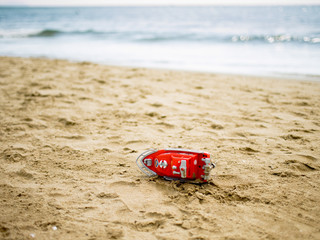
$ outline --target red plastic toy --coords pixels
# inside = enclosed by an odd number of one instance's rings
[[[198,151],[186,149],[178,149],[172,148],[170,149],[156,150],[154,149],[148,150],[144,152],[136,159],[136,163],[142,172],[149,176],[155,176],[157,175],[162,176],[169,180],[173,180],[177,179],[182,180],[197,180],[201,182],[207,182],[209,178],[211,169],[216,166],[211,162],[209,153]]]

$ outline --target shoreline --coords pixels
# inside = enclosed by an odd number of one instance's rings
[[[64,58],[39,57],[31,57],[9,56],[4,56],[0,55],[0,58],[14,58],[29,59],[42,60],[40,59],[47,60],[59,60],[79,64],[84,63],[88,63],[100,65],[108,67],[116,67],[131,68],[148,69],[152,70],[182,72],[186,72],[198,74],[209,74],[234,77],[240,76],[244,77],[253,78],[262,78],[269,79],[299,81],[304,81],[318,83],[320,82],[320,75],[307,74],[287,73],[268,73],[260,75],[255,73],[232,73],[208,71],[195,70],[191,70],[180,68],[153,67],[133,65],[120,64],[118,65],[105,63],[97,61],[98,62],[92,61],[87,61],[75,60]]]
[[[137,68],[139,68],[157,70],[182,72],[186,72],[202,74],[210,74],[226,76],[235,77],[239,76],[253,78],[258,78],[273,79],[282,80],[305,81],[313,82],[318,83],[320,82],[320,75],[307,74],[287,73],[267,73],[259,75],[260,74],[254,73],[233,73],[209,71],[194,70],[190,70],[182,68],[177,67],[177,68],[155,67],[128,65],[121,65],[105,64],[101,62],[94,62],[89,61],[89,62],[96,64],[113,67]],[[63,60],[68,61],[76,63],[87,62],[85,61],[80,61],[64,59],[60,59]],[[46,59],[52,59],[50,58],[43,58]]]
[[[55,59],[0,57],[0,118],[0,203],[0,236],[4,239],[103,239],[309,239],[319,239],[320,197],[320,82],[268,78],[131,67],[109,66],[86,62],[73,62]],[[163,149],[172,147],[202,150],[211,153],[217,165],[208,184],[198,185],[145,177],[135,164],[135,160],[141,152],[149,148]]]

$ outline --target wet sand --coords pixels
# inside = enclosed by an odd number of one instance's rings
[[[105,66],[86,62],[76,63],[60,60],[31,59],[0,57],[0,213],[0,239],[197,239],[320,239],[320,83],[314,82],[148,69]],[[200,185],[166,181],[160,178],[148,178],[141,173],[135,163],[136,157],[147,148],[177,147],[201,150],[211,153],[217,165],[208,184]]]

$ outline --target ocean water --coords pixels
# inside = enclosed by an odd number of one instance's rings
[[[319,80],[320,72],[320,6],[225,7],[211,7],[77,7],[55,8],[0,7],[0,55],[5,56],[40,57],[68,59],[74,61],[90,61],[104,64],[174,69],[222,73],[309,78]]]

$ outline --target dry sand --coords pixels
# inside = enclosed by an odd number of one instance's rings
[[[147,69],[104,66],[85,62],[76,64],[61,60],[28,59],[0,57],[0,105],[1,109],[0,136],[0,239],[203,239],[320,239],[320,83],[298,81]],[[179,147],[209,151],[217,165],[209,184],[202,185],[184,184],[144,176],[135,165],[135,160],[139,153],[149,148],[162,148]]]

